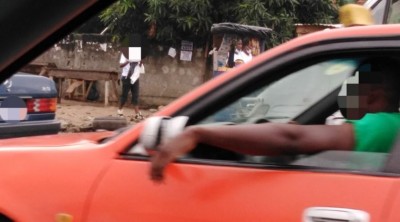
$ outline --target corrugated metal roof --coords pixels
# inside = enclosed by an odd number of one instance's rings
[[[223,34],[227,33],[243,35],[259,37],[260,38],[268,38],[270,32],[272,32],[272,29],[265,27],[246,25],[234,23],[230,23],[226,22],[228,23],[221,23],[213,24],[211,28],[211,32],[214,34]]]

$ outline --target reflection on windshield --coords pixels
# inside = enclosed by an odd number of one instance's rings
[[[240,98],[230,105],[205,119],[202,123],[225,122],[241,123],[246,122],[253,122],[258,119],[264,119],[273,122],[287,122],[300,114],[341,85],[344,80],[352,74],[356,68],[358,61],[354,59],[338,59],[327,61],[310,66],[288,75],[281,79],[251,93],[244,97]]]

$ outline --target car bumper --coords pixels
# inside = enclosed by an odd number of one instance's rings
[[[28,136],[45,135],[52,134],[56,134],[60,131],[61,125],[61,123],[57,120],[47,120],[43,121],[30,121],[14,123],[0,123],[0,139],[17,137]]]

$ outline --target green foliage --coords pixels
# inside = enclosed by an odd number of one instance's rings
[[[337,14],[338,8],[334,5],[333,5],[331,0],[316,0],[318,1],[310,0],[297,0],[298,2],[295,8],[297,21],[298,23],[313,24],[317,23],[324,24],[328,24],[337,19]]]
[[[179,43],[182,39],[194,41],[198,46],[206,44],[210,37],[210,30],[213,23],[228,22],[234,22],[244,24],[268,27],[274,30],[274,35],[271,35],[269,46],[275,45],[294,37],[294,23],[337,23],[337,6],[332,4],[330,0],[233,0],[227,1],[213,0],[120,0],[100,14],[100,18],[103,23],[110,28],[112,34],[122,37],[134,32],[146,33],[151,25],[156,27],[156,33],[155,40],[163,44],[174,45]]]
[[[342,6],[346,4],[352,4],[356,3],[356,0],[339,0],[338,2],[339,6]]]
[[[147,8],[146,4],[146,0],[119,0],[111,6],[102,12],[99,16],[101,20],[110,30],[119,40],[130,34],[137,32],[141,33],[144,30],[146,30],[148,25],[143,22],[145,18],[143,12]]]
[[[194,0],[190,1],[184,0],[172,0],[168,1],[164,0],[148,0],[148,11],[145,15],[145,22],[156,24],[157,32],[156,38],[161,41],[171,44],[175,44],[183,39],[187,39],[191,40],[196,39],[201,41],[201,36],[206,36],[209,31],[212,24],[212,20],[209,15],[212,8],[210,2],[207,0]]]
[[[296,0],[278,0],[274,1],[260,0],[243,0],[235,10],[238,18],[238,22],[242,24],[246,24],[266,27],[270,28],[274,31],[270,38],[267,42],[267,47],[269,48],[282,42],[286,41],[291,38],[293,38],[293,34],[296,11],[296,5],[298,4]]]

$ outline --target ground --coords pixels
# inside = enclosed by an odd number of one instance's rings
[[[61,120],[61,132],[72,132],[89,131],[93,130],[92,126],[93,120],[97,117],[107,117],[112,116],[117,117],[117,105],[104,106],[104,104],[99,102],[82,102],[71,100],[62,100],[57,106],[56,115],[56,119]],[[132,107],[124,107],[124,116],[130,126],[137,122],[130,119],[134,112]],[[147,117],[158,110],[158,108],[148,108],[144,109],[141,109],[142,114]]]

